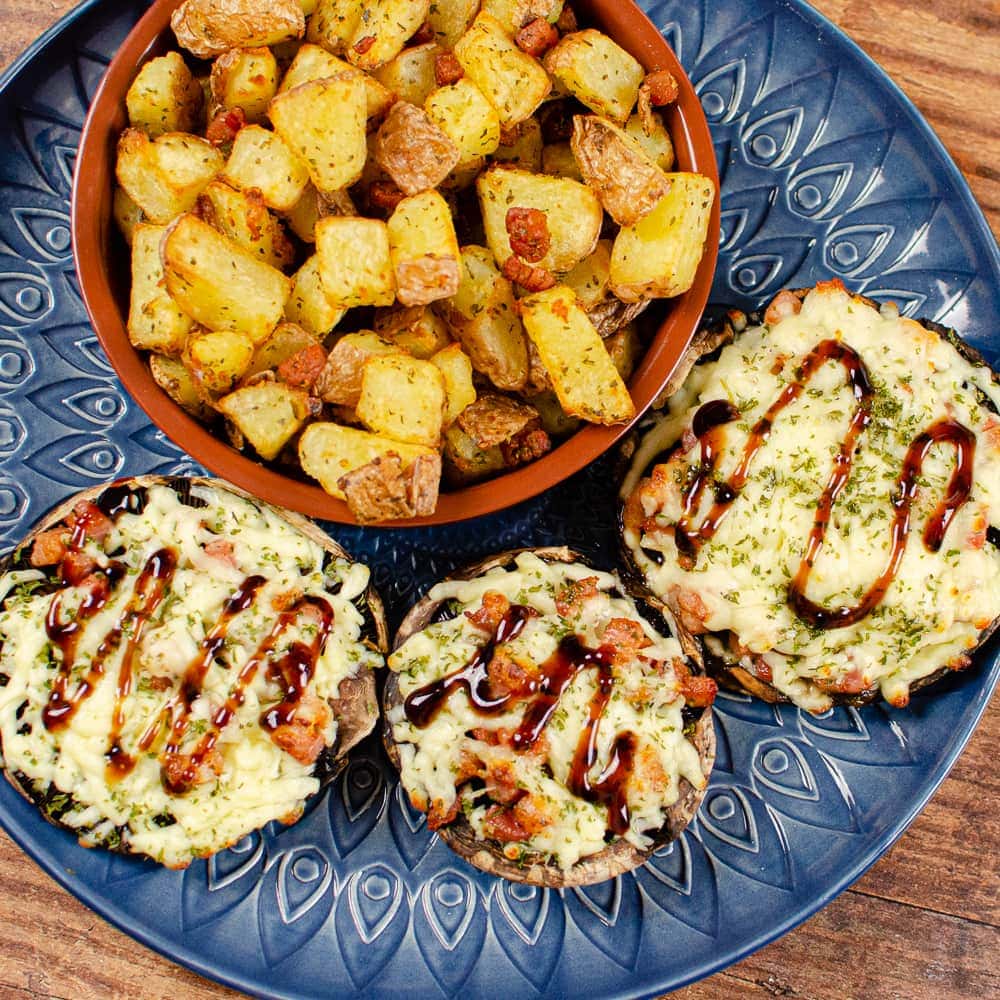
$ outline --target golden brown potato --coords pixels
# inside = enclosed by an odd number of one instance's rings
[[[252,48],[272,45],[292,38],[301,38],[305,31],[305,18],[299,0],[185,0],[171,16],[171,24],[180,46],[201,58],[213,58],[231,49]]]
[[[611,286],[614,293],[626,303],[652,297],[672,297],[687,291],[692,285],[703,254],[715,192],[714,183],[709,179],[698,174],[675,173],[668,175],[671,186],[668,194],[636,225],[622,228],[615,239],[611,263]]]
[[[462,344],[476,370],[487,376],[498,388],[517,391],[524,387],[528,376],[528,356],[523,328],[517,312],[512,286],[498,271],[492,253],[484,247],[468,246],[461,249],[461,271],[459,288],[455,295],[435,306],[453,334]]]
[[[601,339],[571,290],[565,286],[556,287],[521,299],[522,316],[526,332],[537,348],[565,413],[597,423],[612,424],[630,420],[636,415],[632,399]]]
[[[234,383],[244,374],[252,360],[254,345],[252,338],[240,330],[202,330],[192,333],[187,340],[182,360],[196,381],[207,393],[216,394],[227,393]]]
[[[592,110],[622,124],[626,122],[636,103],[640,87],[645,76],[645,71],[639,62],[602,32],[591,28],[565,35],[556,46],[547,53],[543,61],[547,71],[574,96]]]
[[[130,341],[136,348],[174,356],[180,355],[194,324],[164,290],[164,274],[159,247],[167,227],[158,225],[140,224],[135,227],[132,249],[132,284],[127,329]]]
[[[439,45],[433,42],[429,42],[406,48],[393,59],[374,71],[373,77],[389,91],[395,94],[399,100],[422,108],[429,94],[437,87],[435,75],[435,60],[443,51]],[[446,7],[442,4],[434,6]]]
[[[404,102],[397,102],[392,108],[378,132],[375,147],[375,159],[404,193],[414,195],[437,187],[459,162],[460,153],[458,148],[439,126],[435,125],[423,110]]]
[[[406,42],[426,20],[430,6],[430,0],[369,0],[364,5],[362,18],[356,27],[346,49],[346,60],[362,69],[370,71],[384,64],[400,53]]]
[[[269,48],[234,49],[220,55],[213,64],[210,81],[213,100],[217,106],[227,109],[239,108],[243,110],[246,121],[252,124],[260,124],[264,122],[269,104],[277,90],[279,70],[274,55]]]
[[[563,0],[483,0],[481,9],[496,18],[503,26],[507,33],[513,36],[521,27],[538,18],[544,19],[554,24],[563,10]]]
[[[562,282],[573,290],[582,308],[588,312],[607,298],[610,294],[609,286],[610,280],[610,265],[612,246],[611,240],[600,240],[591,254],[583,260],[565,276]]]
[[[219,411],[235,425],[261,458],[269,461],[275,459],[285,445],[303,425],[309,413],[307,393],[280,382],[262,381],[238,389],[222,397],[216,404]]]
[[[318,397],[329,403],[353,408],[357,406],[361,393],[363,370],[367,360],[377,356],[402,353],[398,346],[372,332],[350,333],[340,338],[329,353],[326,366],[316,383],[315,390]]]
[[[279,92],[283,93],[305,83],[337,76],[346,73],[358,75],[364,84],[366,97],[366,114],[368,118],[380,116],[393,104],[393,96],[389,89],[372,76],[362,72],[347,62],[340,59],[318,45],[305,44],[298,50],[292,63],[283,78]]]
[[[214,410],[205,400],[198,384],[182,361],[174,358],[156,354],[152,354],[149,359],[150,371],[155,382],[169,397],[188,413],[203,422],[209,422],[214,414]]]
[[[200,217],[240,246],[259,257],[263,261],[280,270],[290,267],[294,259],[295,251],[279,220],[270,214],[259,191],[253,189],[238,191],[222,181],[212,181],[198,198],[197,212]]]
[[[654,112],[650,116],[651,127],[649,133],[641,117],[637,114],[630,117],[624,130],[643,148],[649,158],[664,171],[669,171],[674,167],[675,159],[673,143],[660,115]]]
[[[528,401],[539,413],[542,428],[551,436],[557,438],[565,437],[575,432],[580,428],[581,422],[580,418],[571,416],[564,411],[554,390],[549,389],[541,393],[528,397]]]
[[[542,172],[548,175],[567,178],[578,182],[584,180],[569,142],[547,144],[542,151]]]
[[[500,121],[496,112],[479,89],[470,81],[464,78],[455,83],[435,89],[427,98],[424,107],[430,119],[444,131],[455,144],[461,155],[460,164],[491,154],[497,149],[500,139]]]
[[[171,132],[193,132],[199,120],[203,102],[202,90],[179,53],[171,51],[164,56],[152,59],[143,66],[127,92],[126,101],[130,124],[145,131],[152,138]]]
[[[330,303],[342,309],[368,305],[387,306],[395,301],[395,284],[387,225],[376,219],[334,216],[320,220],[316,227],[316,245],[322,284]]]
[[[143,211],[127,193],[121,187],[115,186],[113,198],[113,215],[120,232],[128,245],[132,247],[135,227],[146,220]]]
[[[571,147],[584,181],[597,195],[606,210],[620,226],[631,226],[643,219],[669,190],[669,182],[665,174],[646,154],[642,147],[623,130],[606,119],[591,115],[574,117],[574,125]]]
[[[450,210],[443,197],[436,191],[428,191],[402,200],[387,223],[391,258],[395,274],[397,299],[405,306],[422,305],[454,295],[459,288],[459,249]]]
[[[451,49],[468,28],[480,8],[480,0],[450,0],[446,3],[436,2],[431,4],[427,18],[429,26],[434,33],[436,43],[444,49]]]
[[[444,433],[444,478],[450,485],[458,487],[467,485],[477,482],[501,471],[506,467],[505,459],[499,447],[495,446],[488,449],[480,449],[472,438],[456,424],[452,424]]]
[[[285,317],[291,322],[299,325],[320,340],[325,339],[345,315],[347,309],[333,304],[326,294],[320,274],[318,256],[314,254],[302,266],[293,278],[291,292],[285,308]]]
[[[431,357],[432,363],[436,365],[443,375],[446,393],[446,404],[444,416],[444,426],[450,426],[461,412],[477,400],[477,392],[473,380],[473,369],[471,361],[459,343],[452,343]]]
[[[536,118],[530,117],[514,128],[515,134],[510,142],[502,142],[490,157],[494,162],[505,163],[533,173],[542,172],[543,140],[541,126]]]
[[[268,207],[280,212],[290,211],[303,195],[310,181],[309,169],[289,148],[279,135],[258,126],[248,126],[238,132],[221,178],[232,186],[242,190],[253,188],[259,190]]]
[[[381,311],[375,318],[375,330],[380,336],[416,358],[428,360],[452,343],[447,327],[443,320],[428,308],[421,306],[388,309]]]
[[[284,322],[279,324],[269,338],[256,347],[250,363],[243,376],[248,381],[261,373],[273,370],[300,352],[319,345],[319,340],[306,330],[293,322]]]
[[[446,401],[444,377],[438,367],[429,362],[409,357],[402,353],[372,356],[363,366],[360,396],[356,406],[358,417],[371,431],[399,441],[437,447],[440,440]]]
[[[308,42],[318,45],[334,54],[343,52],[361,21],[363,5],[354,0],[318,0],[315,11],[308,21],[306,38]]]

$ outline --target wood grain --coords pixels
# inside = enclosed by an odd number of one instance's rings
[[[934,799],[892,850],[858,883],[799,929],[724,972],[674,994],[683,1000],[788,996],[810,1000],[905,997],[909,1000],[1000,997],[997,957],[1000,953],[1000,788],[995,761],[1000,739],[1000,703],[995,699],[973,739]],[[815,6],[844,29],[883,66],[929,120],[965,175],[995,234],[1000,231],[1000,125],[995,109],[1000,91],[1000,3],[965,0],[816,0]],[[4,901],[0,932],[0,1000],[67,998],[143,997],[152,1000],[221,1000],[238,996],[170,963],[112,928],[54,883],[0,833],[0,898]],[[73,4],[66,0],[0,0],[0,64],[6,64]]]

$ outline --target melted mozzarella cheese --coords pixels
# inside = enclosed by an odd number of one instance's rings
[[[636,765],[626,790],[631,823],[624,837],[640,849],[650,844],[649,833],[663,827],[667,809],[677,801],[682,777],[699,790],[706,785],[698,753],[686,736],[673,662],[684,657],[677,641],[662,635],[640,615],[633,601],[621,595],[617,578],[579,564],[549,563],[530,553],[522,553],[510,569],[497,568],[472,581],[450,581],[437,585],[428,595],[434,600],[452,602],[456,617],[434,623],[412,636],[389,658],[389,667],[398,674],[401,698],[464,666],[483,643],[483,634],[464,613],[479,608],[486,592],[500,593],[511,602],[532,608],[540,614],[528,620],[522,633],[502,647],[514,660],[540,665],[550,658],[564,636],[575,633],[588,648],[599,648],[606,623],[615,618],[638,622],[650,644],[638,659],[614,670],[615,684],[598,726],[597,761],[590,774],[596,778],[609,763],[616,735],[629,731],[637,736]],[[585,670],[569,685],[543,735],[548,750],[542,755],[515,752],[507,746],[493,746],[465,735],[474,728],[515,730],[525,713],[525,703],[515,701],[502,715],[485,717],[475,711],[464,689],[453,692],[429,726],[421,728],[408,721],[400,704],[390,711],[389,718],[400,753],[402,783],[413,800],[424,809],[437,800],[447,809],[461,793],[464,813],[479,837],[487,840],[487,813],[490,806],[479,793],[456,789],[456,777],[465,754],[474,754],[488,766],[510,766],[518,787],[525,789],[550,819],[544,828],[506,850],[544,853],[565,869],[607,847],[608,808],[577,797],[567,787],[570,768],[597,684],[594,670]],[[556,595],[567,583],[595,577],[598,593],[582,602],[575,614],[562,616],[556,610]]]
[[[353,602],[367,589],[368,568],[342,560],[326,561],[327,551],[272,511],[224,491],[197,484],[192,492],[208,506],[196,508],[183,504],[173,490],[153,485],[142,514],[122,513],[116,519],[112,540],[104,547],[88,540],[86,551],[107,566],[106,547],[128,568],[106,606],[88,622],[78,645],[68,690],[73,693],[102,641],[123,613],[147,559],[166,545],[178,553],[177,567],[167,595],[146,627],[136,651],[132,689],[125,702],[122,747],[137,759],[136,768],[116,783],[107,779],[106,762],[122,649],[111,657],[94,690],[63,730],[49,731],[41,718],[62,658],[47,638],[45,622],[53,597],[43,589],[35,592],[41,573],[10,573],[0,584],[7,593],[0,616],[0,673],[7,681],[0,689],[0,736],[6,768],[25,777],[60,822],[78,830],[83,843],[121,845],[177,868],[219,850],[272,819],[291,821],[301,813],[305,800],[319,789],[312,765],[304,765],[277,746],[258,720],[284,696],[265,669],[258,670],[235,716],[219,733],[221,773],[183,795],[170,794],[161,781],[162,738],[146,753],[136,750],[141,736],[167,706],[235,588],[252,574],[266,578],[251,607],[233,618],[222,650],[213,660],[192,710],[185,751],[196,743],[233,688],[234,678],[275,624],[286,595],[316,595],[331,604],[335,625],[318,659],[310,689],[321,699],[336,697],[341,680],[383,663],[363,642],[364,617]],[[311,642],[310,625],[296,623],[283,634],[282,648],[295,641]],[[232,560],[211,555],[210,544],[222,539],[232,543]],[[83,594],[69,587],[61,592],[64,614]],[[336,738],[336,721],[332,719],[325,736],[328,747]]]
[[[965,657],[1000,611],[1000,558],[985,533],[1000,500],[1000,394],[987,367],[970,363],[948,341],[888,308],[876,310],[831,283],[808,293],[798,314],[742,333],[715,361],[698,365],[637,453],[622,495],[639,488],[646,528],[626,531],[626,542],[652,590],[680,613],[684,603],[710,633],[731,633],[730,662],[742,654],[771,669],[773,685],[801,707],[820,713],[831,705],[830,691],[878,687],[891,704],[906,704],[911,683]],[[681,567],[672,529],[683,515],[686,486],[702,461],[700,447],[689,436],[697,409],[709,401],[724,400],[739,409],[740,418],[715,432],[721,455],[716,479],[729,480],[742,456],[752,426],[798,377],[803,358],[827,338],[838,341],[860,354],[875,391],[870,425],[860,435],[849,478],[833,506],[826,537],[810,573],[805,595],[825,608],[854,606],[887,566],[897,483],[910,442],[935,422],[947,417],[975,433],[972,494],[952,519],[938,552],[929,551],[923,540],[924,526],[944,497],[956,462],[956,449],[945,442],[932,445],[923,464],[910,517],[910,530],[894,580],[876,608],[855,625],[826,629],[811,627],[792,610],[787,599],[837,454],[857,406],[843,366],[828,361],[806,385],[800,397],[776,416],[769,438],[753,460],[748,480],[713,538],[701,548],[691,569]],[[638,479],[655,459],[677,441],[681,443],[655,483]],[[697,527],[714,498],[709,494],[689,523]]]

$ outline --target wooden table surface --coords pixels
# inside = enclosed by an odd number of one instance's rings
[[[675,994],[683,1000],[788,996],[799,998],[909,998],[920,1000],[1000,997],[1000,780],[995,760],[1000,740],[1000,701],[995,698],[973,739],[934,799],[891,851],[869,873],[806,924],[732,968]],[[884,67],[927,117],[965,174],[996,235],[1000,230],[1000,6],[995,0],[816,0],[815,6],[845,30]],[[119,933],[51,881],[0,832],[0,999],[135,997],[204,1000],[238,996],[176,966]],[[5,65],[73,4],[72,0],[0,0],[0,64]]]

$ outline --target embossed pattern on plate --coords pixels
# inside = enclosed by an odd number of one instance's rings
[[[818,718],[724,694],[716,714],[720,748],[710,791],[693,826],[642,869],[601,886],[557,892],[503,883],[466,866],[427,830],[422,816],[409,806],[376,742],[366,743],[342,776],[292,829],[267,828],[183,874],[80,848],[7,787],[0,788],[0,821],[45,868],[84,901],[146,943],[199,971],[255,993],[294,996],[580,995],[605,996],[660,993],[727,964],[802,920],[863,871],[887,848],[941,780],[985,706],[998,672],[995,642],[980,655],[976,669],[950,679],[933,699],[920,694],[906,711],[838,709]],[[898,300],[908,313],[955,325],[995,363],[999,354],[1000,274],[996,246],[960,177],[906,100],[844,37],[803,4],[766,0],[711,4],[668,1],[646,5],[689,69],[712,125],[724,183],[722,251],[714,299],[754,307],[783,285],[805,285],[834,273],[872,298]],[[73,491],[120,474],[198,472],[127,398],[97,346],[76,290],[67,225],[73,158],[86,107],[110,55],[139,15],[143,4],[90,0],[13,69],[2,91],[5,156],[0,167],[0,545],[9,546],[54,503]],[[394,621],[434,579],[488,552],[523,544],[569,544],[604,566],[614,563],[614,462],[607,458],[537,500],[471,525],[404,532],[336,529],[337,540],[370,563]]]

